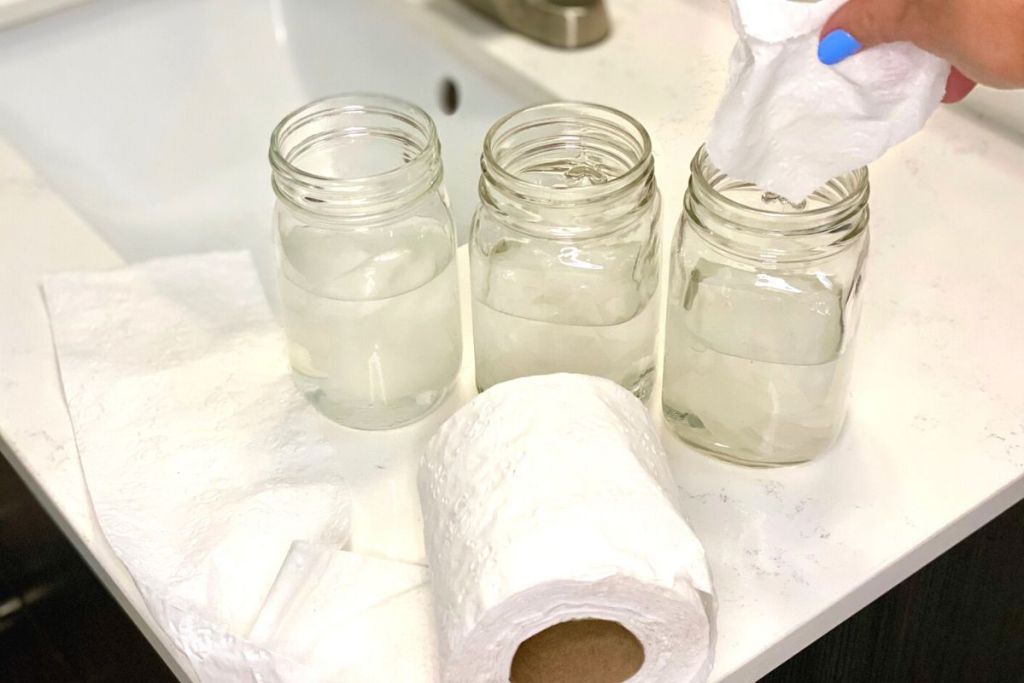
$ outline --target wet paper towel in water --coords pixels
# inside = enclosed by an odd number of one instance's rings
[[[949,63],[908,43],[896,43],[867,50],[834,67],[822,65],[816,56],[820,29],[845,0],[820,0],[816,2],[795,2],[791,0],[732,0],[733,20],[740,38],[732,54],[729,85],[714,119],[706,144],[712,163],[733,178],[748,181],[797,203],[837,175],[859,168],[881,157],[887,150],[920,130],[940,103],[950,69]]]
[[[420,471],[420,493],[431,572],[443,681],[506,681],[519,646],[530,637],[563,622],[590,620],[621,625],[642,644],[642,665],[633,680],[645,683],[682,683],[705,680],[710,670],[714,639],[712,587],[702,547],[676,508],[677,488],[647,410],[629,391],[606,379],[564,374],[518,379],[491,387],[447,421],[428,446]]]
[[[313,680],[300,665],[246,637],[295,540],[342,546],[349,538],[349,493],[340,475],[338,453],[320,436],[319,417],[291,383],[282,335],[272,318],[249,256],[243,252],[169,258],[109,272],[73,273],[47,277],[44,286],[64,389],[89,493],[103,533],[136,582],[152,613],[204,682]]]

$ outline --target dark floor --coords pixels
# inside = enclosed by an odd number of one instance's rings
[[[176,680],[135,626],[98,581],[10,467],[6,459],[0,454],[0,683],[169,683]]]
[[[763,683],[1024,683],[1024,503],[1018,505],[763,679]],[[174,677],[32,497],[4,459],[0,455],[0,683],[173,683]]]

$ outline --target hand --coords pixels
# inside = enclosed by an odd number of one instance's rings
[[[979,83],[1001,88],[1024,88],[1024,0],[851,0],[833,15],[822,29],[819,57],[825,64],[835,64],[860,51],[883,43],[909,41],[923,49],[944,58],[954,65],[947,86],[944,102],[955,102],[962,99]]]

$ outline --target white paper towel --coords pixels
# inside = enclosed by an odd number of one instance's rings
[[[295,539],[342,546],[349,537],[349,495],[338,473],[338,454],[320,437],[319,417],[295,389],[289,376],[282,335],[272,318],[248,254],[234,253],[170,258],[108,272],[63,274],[46,278],[44,285],[62,379],[88,489],[103,533],[135,579],[152,613],[205,682],[310,680],[295,661],[255,644],[247,635]]]
[[[438,678],[436,641],[428,570],[423,566],[370,557],[316,544],[295,543],[250,635],[253,640],[273,651],[282,653],[306,664],[324,680],[334,683],[369,683],[379,681],[410,683],[435,683]]]
[[[676,489],[664,453],[644,406],[627,390],[605,379],[565,374],[516,379],[490,388],[447,421],[429,444],[421,467],[420,484],[427,548],[431,566],[443,680],[454,683],[507,681],[516,648],[528,637],[558,623],[580,619],[616,620],[634,634],[644,647],[644,664],[633,680],[642,683],[704,681],[710,669],[713,649],[712,588],[702,547],[677,510]]]
[[[816,57],[820,28],[846,0],[820,0],[816,2],[796,2],[792,0],[732,0],[734,22],[740,38],[732,54],[730,82],[708,134],[707,147],[712,162],[732,178],[748,181],[798,203],[831,178],[866,165],[921,129],[940,103],[950,68],[949,63],[908,43],[896,43],[866,50],[833,67],[822,65]]]

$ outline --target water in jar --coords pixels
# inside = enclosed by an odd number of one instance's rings
[[[505,239],[487,257],[472,251],[474,284],[473,319],[477,386],[482,390],[502,381],[523,376],[564,372],[602,376],[622,384],[643,400],[649,395],[653,380],[655,335],[657,323],[656,274],[637,264],[640,248],[634,243],[620,243],[589,247],[552,243],[527,242]]]
[[[825,274],[771,274],[740,269],[699,259],[668,306],[663,403],[669,426],[690,443],[746,464],[800,462],[811,458],[832,444],[843,421],[851,355],[843,346],[845,293]]]
[[[299,386],[322,412],[350,426],[372,429],[393,427],[412,421],[441,400],[449,390],[460,365],[461,349],[456,267],[450,233],[436,220],[413,216],[390,227],[361,232],[348,232],[305,225],[289,229],[283,221],[279,231],[281,262],[279,273],[283,313],[288,331],[290,359]]]

